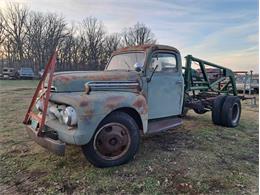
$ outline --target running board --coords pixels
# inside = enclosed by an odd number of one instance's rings
[[[155,133],[168,130],[178,126],[182,124],[182,120],[180,118],[176,117],[166,117],[168,118],[157,119],[149,120],[148,123],[148,132],[146,133]]]

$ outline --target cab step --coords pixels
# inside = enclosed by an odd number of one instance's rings
[[[153,119],[148,121],[148,133],[155,133],[168,130],[178,126],[182,124],[182,122],[181,118],[177,117],[166,117],[168,118]]]

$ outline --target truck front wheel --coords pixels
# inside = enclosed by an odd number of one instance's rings
[[[140,134],[138,126],[133,118],[127,114],[123,112],[114,112],[102,121],[92,138],[90,142],[82,147],[84,155],[88,160],[91,163],[95,166],[100,167],[110,167],[120,165],[126,163],[133,158],[137,151],[139,146],[140,138]]]

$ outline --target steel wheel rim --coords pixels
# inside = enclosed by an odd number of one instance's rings
[[[119,123],[108,123],[99,129],[94,138],[94,148],[98,155],[102,158],[108,160],[115,160],[120,158],[126,154],[130,146],[131,140],[131,138],[128,129],[123,125]]]
[[[235,103],[232,108],[232,122],[235,123],[237,122],[239,117],[239,111],[240,113],[239,108],[239,107],[237,103]]]

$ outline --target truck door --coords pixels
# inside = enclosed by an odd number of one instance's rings
[[[184,80],[182,74],[180,54],[170,51],[157,51],[152,54],[152,56],[149,61],[147,71],[147,76],[150,77],[154,69],[156,68],[153,76],[150,81],[149,80],[147,84],[148,104],[148,118],[152,119],[173,116],[181,114],[182,110],[183,98],[184,84]]]

